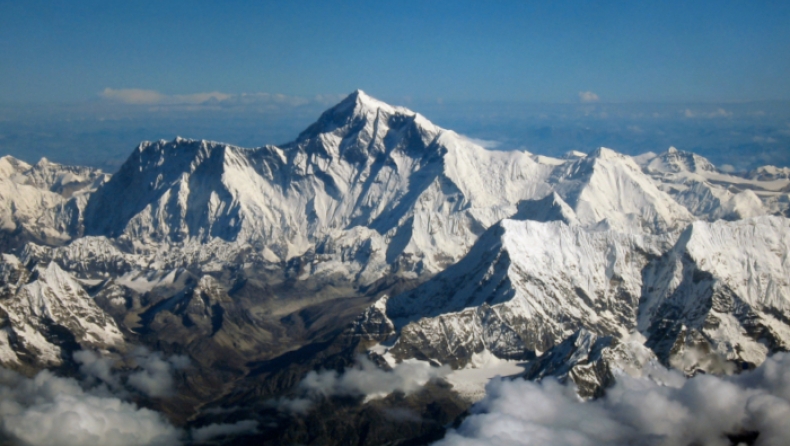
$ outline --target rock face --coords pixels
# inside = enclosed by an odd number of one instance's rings
[[[532,363],[522,377],[529,380],[539,380],[545,377],[553,377],[562,382],[572,381],[576,386],[581,397],[597,397],[602,395],[604,389],[614,383],[617,375],[641,376],[644,369],[651,365],[657,365],[656,355],[638,340],[620,339],[611,336],[601,337],[586,329],[582,328]]]

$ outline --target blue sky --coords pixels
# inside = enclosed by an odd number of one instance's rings
[[[359,87],[380,98],[398,103],[411,100],[550,102],[579,102],[579,92],[593,92],[601,102],[715,102],[790,99],[790,2],[755,1],[573,2],[504,1],[288,2],[214,1],[97,1],[47,2],[29,0],[0,2],[0,104],[96,100],[106,88],[151,90],[168,95],[185,95],[208,92],[237,93],[265,92],[299,96],[347,93]]]

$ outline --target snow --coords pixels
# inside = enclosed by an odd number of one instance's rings
[[[459,393],[461,397],[473,403],[482,399],[485,395],[485,387],[490,380],[497,377],[504,377],[517,375],[523,372],[528,364],[523,361],[504,360],[496,357],[487,350],[484,350],[480,353],[475,353],[472,357],[469,363],[464,368],[455,370],[444,378],[452,385],[454,390]]]
[[[636,329],[661,359],[670,362],[701,345],[726,360],[760,364],[772,349],[786,349],[790,342],[790,324],[773,315],[790,313],[790,219],[764,216],[732,222],[695,222],[681,232],[658,235],[643,235],[613,231],[592,231],[558,222],[504,220],[482,236],[465,258],[412,291],[388,299],[387,316],[393,320],[401,333],[392,350],[406,358],[415,349],[437,360],[466,365],[474,354],[484,349],[504,358],[518,350],[548,351],[582,326],[602,336],[630,339]],[[703,357],[689,371],[708,363]]]
[[[145,273],[137,271],[131,272],[115,279],[117,283],[133,290],[141,294],[152,290],[158,287],[171,285],[176,282],[178,275],[178,270],[174,270],[168,271],[150,271]]]

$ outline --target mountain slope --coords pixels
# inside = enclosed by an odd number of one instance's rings
[[[386,314],[399,330],[397,341],[389,352],[397,358],[430,358],[459,367],[484,349],[505,358],[550,350],[581,327],[599,336],[626,338],[636,330],[646,337],[646,344],[664,364],[671,364],[690,373],[699,370],[717,371],[717,360],[759,365],[769,353],[790,348],[790,223],[782,217],[761,217],[734,222],[694,223],[681,233],[652,236],[603,231],[592,232],[562,223],[504,220],[484,234],[464,259],[412,291],[388,298]]]
[[[3,255],[3,269],[10,272],[3,278],[8,281],[2,284],[4,297],[0,302],[0,316],[3,320],[3,334],[0,338],[0,351],[12,350],[14,355],[2,355],[6,365],[23,362],[39,366],[59,365],[70,351],[80,347],[93,348],[105,348],[122,344],[123,337],[115,321],[96,305],[80,284],[54,262],[45,267],[37,267],[31,273],[13,256]]]

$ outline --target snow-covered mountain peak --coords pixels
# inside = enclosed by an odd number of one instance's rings
[[[713,164],[705,158],[690,152],[680,151],[674,147],[670,147],[667,151],[657,156],[648,162],[646,166],[646,170],[651,173],[684,173],[688,172],[695,173],[714,173],[718,171]]]
[[[347,100],[353,100],[357,111],[369,111],[382,110],[389,113],[393,113],[397,110],[402,111],[407,111],[407,109],[398,107],[394,107],[384,102],[370,96],[360,89],[359,89],[348,96]]]
[[[607,148],[601,147],[584,158],[570,160],[556,169],[553,175],[554,189],[568,206],[574,211],[579,223],[587,227],[597,226],[627,231],[663,232],[677,229],[693,219],[690,213],[657,187],[653,181],[645,175],[633,159]]]
[[[323,134],[337,136],[343,138],[358,131],[383,124],[388,127],[393,124],[393,120],[402,122],[408,120],[417,121],[421,124],[432,126],[425,118],[419,119],[416,113],[403,107],[395,107],[374,98],[366,94],[362,90],[358,90],[348,96],[339,103],[322,114],[317,121],[300,134],[296,141],[297,143],[302,141],[316,138]]]
[[[625,159],[625,156],[611,149],[604,147],[599,147],[588,154],[588,158],[607,159],[621,158]]]
[[[570,160],[579,158],[583,158],[587,156],[587,154],[583,152],[575,150],[570,150],[563,155],[562,159],[570,159]]]
[[[24,172],[28,170],[33,166],[21,160],[15,158],[9,155],[5,155],[7,156],[0,157],[0,178],[11,178],[16,175],[22,174]]]
[[[778,167],[770,165],[759,167],[749,172],[746,177],[753,180],[764,181],[785,180],[790,179],[790,167]]]

